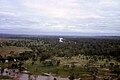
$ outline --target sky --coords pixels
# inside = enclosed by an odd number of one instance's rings
[[[47,34],[66,35],[64,34],[71,35],[78,35],[85,34],[90,35],[88,34],[95,35],[119,35],[120,37],[120,0],[0,0],[0,33],[20,34]]]

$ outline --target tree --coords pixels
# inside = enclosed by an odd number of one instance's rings
[[[120,66],[119,65],[115,65],[114,67],[113,74],[114,72],[117,76],[118,78],[120,74]]]
[[[74,80],[75,79],[74,74],[74,72],[71,76],[70,74],[69,80]]]
[[[93,80],[96,80],[96,76],[98,72],[98,69],[95,67],[89,67],[90,72],[91,71],[93,78]]]

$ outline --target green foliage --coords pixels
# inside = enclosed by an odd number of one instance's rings
[[[95,75],[99,74],[100,75],[102,74],[102,70],[103,68],[110,69],[112,73],[110,74],[117,74],[118,77],[120,69],[118,65],[114,64],[108,64],[111,62],[115,63],[119,63],[120,61],[120,55],[119,57],[120,49],[120,39],[116,39],[100,38],[81,38],[65,37],[64,36],[65,40],[63,43],[59,43],[58,40],[59,37],[20,37],[14,38],[16,37],[4,40],[0,40],[2,47],[0,47],[0,51],[8,51],[10,50],[9,54],[12,54],[8,56],[8,54],[4,55],[5,56],[0,56],[0,59],[1,65],[4,64],[5,60],[7,59],[11,61],[10,64],[12,65],[8,65],[6,66],[11,66],[14,64],[14,66],[17,62],[17,67],[14,68],[20,68],[24,67],[28,69],[29,71],[34,73],[35,74],[41,74],[45,72],[50,72],[56,75],[69,76],[73,73],[76,75],[79,74],[81,78],[82,77],[89,76],[95,74]],[[13,63],[13,59],[15,59],[18,61],[15,63]],[[25,64],[20,64],[19,62],[23,62]],[[22,49],[22,52],[21,50],[19,54],[19,49]],[[76,62],[74,64],[70,63],[72,62]],[[51,60],[52,61],[47,61],[47,60]],[[66,64],[66,68],[65,66]],[[100,66],[101,64],[101,68]]]
[[[8,80],[13,80],[13,78],[8,76],[1,76],[0,74],[0,79],[3,80],[3,79]]]

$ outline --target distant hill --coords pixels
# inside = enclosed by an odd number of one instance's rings
[[[25,37],[30,36],[32,35],[28,35],[16,34],[6,34],[0,33],[0,37]]]
[[[120,39],[120,36],[83,36],[85,35],[81,36],[77,36],[79,35],[75,36],[72,36],[68,35],[70,36],[64,35],[66,36],[62,35],[61,36],[59,35],[35,35],[21,34],[6,34],[0,33],[0,37],[49,37],[47,38],[52,37],[61,37],[74,38],[98,38],[107,39],[105,38],[110,39]]]

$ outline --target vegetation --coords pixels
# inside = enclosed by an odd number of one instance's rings
[[[56,76],[58,76],[67,77],[71,75],[75,77],[75,78],[79,78],[79,77],[85,80],[88,78],[95,80],[97,77],[98,76],[102,78],[110,77],[113,78],[119,78],[120,70],[120,55],[119,57],[120,49],[120,39],[112,37],[113,38],[104,38],[98,37],[88,38],[62,37],[64,38],[64,42],[59,42],[59,37],[12,37],[10,38],[1,38],[0,41],[0,63],[2,67],[16,68],[20,70],[24,70],[26,69],[30,71],[30,73],[38,75],[42,75],[44,73],[51,73]],[[7,60],[10,62],[6,63],[5,64],[5,60]]]
[[[6,80],[13,80],[13,78],[8,76],[0,76],[0,79],[3,80],[3,79]]]

